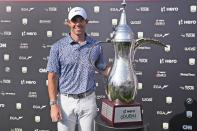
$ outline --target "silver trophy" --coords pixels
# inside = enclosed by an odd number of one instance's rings
[[[125,7],[126,9],[126,4],[125,0],[123,0],[122,4],[122,11],[120,19],[119,24],[115,29],[112,36],[110,40],[107,41],[109,44],[109,41],[114,45],[115,54],[114,61],[110,74],[108,78],[107,77],[108,81],[106,89],[106,94],[109,99],[103,99],[102,103],[101,116],[108,124],[112,126],[131,125],[139,125],[143,124],[142,116],[142,112],[141,105],[135,101],[135,97],[137,93],[138,83],[137,77],[134,68],[134,59],[135,53],[138,47],[144,44],[153,44],[165,47],[165,45],[157,40],[147,38],[143,38],[135,40],[134,38],[134,34],[130,27],[127,25],[126,14]],[[102,43],[104,42],[98,42],[95,47]],[[90,62],[94,65],[93,61]],[[92,48],[91,53],[93,53]]]

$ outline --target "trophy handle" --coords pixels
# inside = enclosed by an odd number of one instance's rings
[[[135,41],[131,43],[135,43],[131,45],[130,50],[130,59],[131,57],[130,61],[134,68],[135,68],[135,62],[134,57],[138,47],[139,47],[145,44],[152,44],[157,45],[163,47],[168,47],[166,45],[158,40],[147,38],[142,38],[138,39]]]
[[[153,44],[164,47],[168,47],[166,45],[158,40],[147,38],[140,38],[139,40],[138,38],[134,44],[134,50],[138,49],[136,48],[139,47],[145,44]]]
[[[98,67],[96,67],[95,63],[96,65],[96,61],[94,61],[91,57],[94,49],[96,49],[98,47],[101,53],[103,53],[103,50],[100,45],[107,43],[109,43],[109,41],[105,40],[107,41],[99,41],[95,43],[92,47],[90,47],[88,54],[88,58],[91,65],[98,73],[102,74],[101,68],[100,70]]]

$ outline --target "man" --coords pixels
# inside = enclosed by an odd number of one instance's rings
[[[65,37],[56,42],[52,47],[50,51],[50,54],[47,66],[48,76],[48,90],[51,108],[51,118],[53,122],[57,122],[58,131],[75,131],[76,123],[78,126],[78,131],[93,131],[93,121],[97,113],[97,109],[95,91],[95,68],[90,63],[89,57],[89,53],[93,46],[96,42],[95,40],[86,35],[85,29],[88,22],[87,15],[84,9],[80,7],[75,7],[70,10],[68,17],[67,24],[70,29],[70,33]],[[94,53],[91,58],[95,62],[95,66],[101,70],[102,70],[104,75],[108,74],[110,68],[103,62],[103,58],[101,48],[96,46],[93,52]]]

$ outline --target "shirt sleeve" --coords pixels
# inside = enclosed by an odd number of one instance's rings
[[[59,56],[59,52],[57,44],[56,44],[52,46],[50,52],[48,61],[47,66],[47,71],[49,72],[53,72],[58,74],[59,75],[60,75],[60,71]]]
[[[97,49],[97,50],[99,54],[98,58],[95,63],[95,65],[98,69],[103,71],[104,70],[105,70],[107,63],[106,65],[106,60],[103,54],[103,48],[99,45]]]

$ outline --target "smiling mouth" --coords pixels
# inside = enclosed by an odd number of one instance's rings
[[[83,29],[81,28],[76,28],[77,31],[81,31]]]

